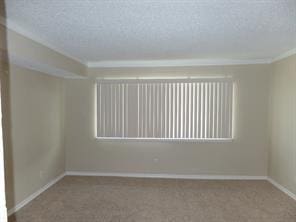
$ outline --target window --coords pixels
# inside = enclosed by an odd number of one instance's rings
[[[174,139],[231,139],[233,134],[233,96],[234,86],[232,78],[207,78],[203,79],[142,79],[108,80],[97,80],[97,138],[105,138]]]

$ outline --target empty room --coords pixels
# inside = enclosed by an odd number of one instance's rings
[[[0,222],[296,222],[296,0],[0,0],[0,62],[1,98],[0,118],[3,124],[0,130]]]

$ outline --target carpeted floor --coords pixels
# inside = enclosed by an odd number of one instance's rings
[[[109,177],[77,177],[67,176],[27,205],[14,215],[9,218],[9,222],[131,222],[296,222],[296,202],[274,187],[266,181],[217,181],[195,180],[155,179],[144,179]]]

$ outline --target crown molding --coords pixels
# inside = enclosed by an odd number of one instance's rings
[[[80,76],[74,73],[59,68],[35,61],[30,60],[14,55],[10,54],[9,57],[9,62],[17,66],[32,70],[34,70],[43,74],[47,74],[53,76],[59,77],[67,79],[86,79],[86,77]]]
[[[173,67],[196,66],[208,66],[231,65],[236,65],[259,64],[267,64],[271,63],[272,59],[259,59],[249,60],[221,59],[181,59],[179,60],[133,60],[111,61],[113,60],[108,61],[92,62],[88,62],[87,65],[90,68],[115,68],[122,67],[120,68],[127,67]]]
[[[24,29],[15,23],[11,21],[0,16],[0,24],[1,24],[7,28],[17,33],[44,46],[50,49],[59,53],[60,54],[73,60],[84,65],[86,65],[87,64],[83,61],[79,59],[74,56],[67,53],[65,51],[58,47],[51,44],[47,41],[32,33]]]
[[[274,62],[276,62],[283,59],[296,54],[296,48],[292,49],[276,57],[272,60],[272,64]]]
[[[197,59],[163,60],[118,60],[114,60],[94,62],[87,62],[86,64],[88,68],[112,68],[145,67],[173,67],[196,66],[213,66],[234,65],[238,65],[261,64],[270,64],[296,54],[296,47],[278,56],[273,58],[257,59],[243,59],[239,60],[235,59]]]

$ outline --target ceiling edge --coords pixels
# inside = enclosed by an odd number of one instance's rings
[[[77,74],[58,68],[42,63],[39,63],[39,62],[26,59],[20,57],[15,55],[9,54],[9,63],[13,64],[17,66],[32,70],[37,71],[41,73],[46,74],[57,77],[59,77],[67,79],[85,79],[88,77],[78,76]]]
[[[276,62],[283,59],[296,54],[296,48],[292,49],[276,57],[272,60],[272,64],[274,62]]]
[[[74,56],[67,53],[63,50],[58,47],[51,44],[47,41],[30,32],[29,32],[13,22],[0,16],[0,24],[1,24],[7,28],[19,34],[36,42],[46,47],[63,55],[64,56],[69,58],[84,65],[86,65],[86,63],[79,59]]]

